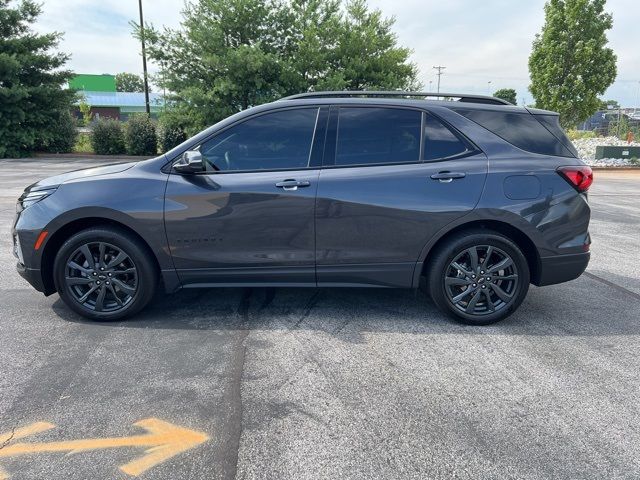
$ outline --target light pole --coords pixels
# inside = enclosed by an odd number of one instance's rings
[[[431,79],[429,82],[429,92],[432,92],[433,91],[432,88],[433,81]]]
[[[139,0],[140,33],[141,43],[141,47],[143,66],[144,91],[145,97],[145,107],[147,115],[150,116],[149,90],[148,83],[148,78],[146,56],[144,26],[142,4],[142,0]]]
[[[638,81],[638,87],[637,91],[636,100],[634,108],[634,117],[637,112],[638,107],[640,106],[640,81]]]
[[[487,83],[487,94],[490,95],[491,91],[491,86],[492,82],[490,79]]]

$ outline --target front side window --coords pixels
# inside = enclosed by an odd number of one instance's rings
[[[339,110],[335,165],[339,166],[415,162],[419,161],[421,136],[421,112],[407,109],[355,107],[341,107]]]
[[[226,130],[203,143],[200,147],[207,171],[239,171],[293,169],[302,169],[308,167],[314,131],[319,108],[305,108],[286,110],[264,114],[247,120]]]
[[[437,119],[430,115],[425,115],[425,122],[424,159],[428,161],[447,158],[464,154],[468,152],[467,146],[448,128]]]

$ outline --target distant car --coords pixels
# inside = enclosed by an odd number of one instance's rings
[[[515,311],[526,296],[530,283],[540,286],[569,281],[581,275],[590,260],[589,209],[586,193],[594,177],[560,128],[556,113],[517,107],[491,97],[448,94],[429,100],[434,94],[395,92],[326,92],[299,95],[243,111],[211,127],[156,159],[77,171],[46,179],[28,187],[20,198],[12,235],[20,273],[45,296],[56,292],[71,309],[92,320],[115,320],[134,315],[150,302],[159,283],[166,292],[198,287],[361,287],[418,288],[423,277],[433,302],[443,311],[468,324],[485,325],[501,320]]]

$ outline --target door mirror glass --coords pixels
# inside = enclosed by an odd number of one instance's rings
[[[178,172],[183,173],[195,173],[204,171],[204,167],[203,158],[200,152],[196,150],[193,150],[184,152],[181,159],[174,165],[174,169]]]

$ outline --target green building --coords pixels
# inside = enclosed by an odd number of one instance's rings
[[[90,74],[79,74],[70,80],[69,85],[70,88],[82,91],[99,92],[117,92],[116,85],[115,76],[107,74],[98,75]]]

